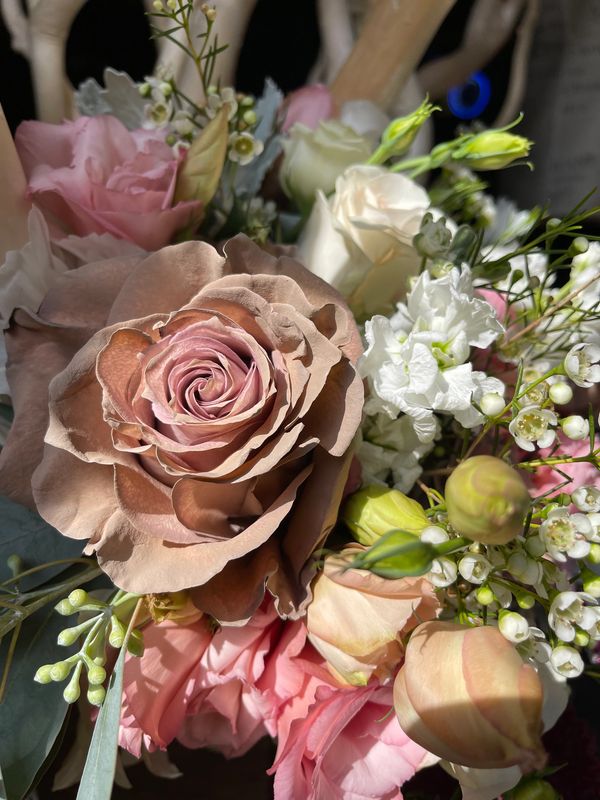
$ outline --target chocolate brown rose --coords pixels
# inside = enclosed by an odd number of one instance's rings
[[[193,587],[197,606],[228,622],[246,619],[262,598],[265,584],[278,599],[280,613],[295,616],[305,603],[310,575],[309,557],[333,525],[349,465],[349,446],[361,419],[362,385],[353,367],[362,347],[353,319],[337,292],[289,257],[273,258],[241,236],[225,245],[225,259],[207,244],[191,242],[164,249],[143,260],[112,260],[89,265],[65,274],[47,295],[36,317],[18,310],[8,335],[9,377],[15,403],[16,420],[0,464],[0,489],[24,503],[32,499],[42,516],[67,536],[85,539],[104,570],[118,586],[133,592],[168,592]]]

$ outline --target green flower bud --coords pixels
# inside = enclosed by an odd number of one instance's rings
[[[126,629],[122,622],[117,617],[113,615],[110,621],[110,631],[108,639],[110,646],[117,648],[121,648],[125,637]]]
[[[15,577],[20,574],[23,570],[24,564],[23,559],[17,554],[15,553],[8,556],[6,563],[8,567],[11,572],[13,577]]]
[[[83,664],[79,661],[76,666],[71,679],[63,691],[63,698],[68,703],[74,703],[79,699],[80,693],[80,687],[79,683]]]
[[[72,662],[65,661],[61,661],[51,665],[50,674],[51,679],[56,682],[60,682],[66,679],[70,672],[73,666]]]
[[[430,523],[421,505],[397,490],[379,486],[368,486],[351,495],[342,512],[342,518],[351,530],[356,540],[366,546],[372,545],[382,536],[392,530],[397,529],[417,534],[426,528]]]
[[[588,561],[593,564],[600,564],[600,544],[596,543],[592,543],[590,547],[590,551],[587,557]]]
[[[89,684],[94,685],[98,685],[103,684],[106,678],[106,671],[103,667],[98,665],[94,665],[88,669],[88,680]]]
[[[581,572],[581,575],[583,583],[583,591],[589,594],[596,599],[600,598],[600,575],[598,575],[592,571],[584,567]]]
[[[350,566],[354,568],[367,570],[383,578],[396,579],[401,577],[422,575],[431,569],[432,562],[437,553],[435,546],[423,541],[416,535],[403,530],[393,530],[380,537],[376,543],[363,553],[359,554]]]
[[[81,632],[78,625],[77,627],[69,628],[65,629],[58,634],[57,643],[61,646],[70,646],[74,644],[80,636]]]
[[[249,109],[244,112],[242,117],[244,122],[249,126],[254,125],[257,121],[257,114],[253,109]]]
[[[525,518],[531,503],[527,488],[519,473],[499,458],[482,455],[468,458],[453,471],[446,484],[445,496],[449,522],[456,531],[467,538],[486,544],[506,544],[522,532]]]
[[[63,599],[55,606],[55,610],[61,615],[66,616],[73,614],[76,610],[69,601],[68,599]]]
[[[74,609],[78,609],[86,603],[88,599],[88,595],[86,591],[82,589],[76,589],[70,593],[68,597],[68,601]]]
[[[90,704],[96,706],[101,706],[104,701],[106,694],[106,692],[103,686],[97,685],[99,686],[92,686],[88,689],[87,694],[87,699]]]
[[[47,664],[38,668],[34,676],[34,681],[41,684],[46,684],[50,683],[53,679],[51,674],[53,665]]]
[[[144,647],[143,634],[138,630],[133,630],[130,635],[127,645],[127,650],[133,655],[137,657],[141,657],[144,652]]]
[[[380,163],[389,157],[402,155],[409,149],[422,126],[429,118],[433,112],[440,109],[426,100],[414,111],[408,115],[392,120],[382,134],[381,145],[377,152],[376,163]]]
[[[508,794],[506,796],[508,800],[560,800],[560,796],[556,792],[552,786],[547,781],[537,778],[528,780]]]
[[[583,648],[588,646],[590,642],[590,638],[589,634],[585,631],[581,630],[577,630],[574,637],[573,642],[575,646]]]
[[[495,597],[493,591],[487,586],[480,586],[476,591],[475,595],[478,603],[485,606],[489,605],[494,602]]]
[[[474,170],[495,170],[505,168],[518,159],[527,158],[533,142],[525,138],[511,133],[506,130],[489,130],[467,137],[458,144],[452,155],[453,160],[464,162],[466,166]]]

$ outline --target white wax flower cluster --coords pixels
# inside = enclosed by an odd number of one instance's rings
[[[461,270],[454,268],[441,278],[433,278],[427,271],[421,274],[407,298],[406,304],[400,303],[394,317],[375,316],[365,324],[366,351],[359,365],[360,374],[369,380],[371,395],[365,406],[369,414],[383,413],[395,418],[401,412],[410,417],[418,438],[421,442],[433,441],[437,428],[435,412],[452,415],[463,427],[470,428],[482,423],[483,417],[474,405],[487,393],[504,394],[504,386],[501,381],[474,369],[470,360],[471,348],[486,348],[504,331],[491,304],[474,296],[470,270],[465,265]]]

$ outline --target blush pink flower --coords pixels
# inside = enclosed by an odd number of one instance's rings
[[[300,88],[289,95],[286,102],[286,114],[282,129],[287,132],[295,123],[300,123],[311,129],[315,129],[321,121],[332,117],[334,110],[333,98],[328,88],[322,84],[315,84]]]
[[[144,130],[129,131],[117,118],[103,115],[95,117],[84,117],[57,125],[34,121],[23,122],[17,130],[16,145],[28,182],[28,193],[34,202],[69,232],[84,236],[93,233],[109,233],[119,238],[128,240],[147,250],[157,249],[169,243],[175,233],[196,218],[201,210],[199,202],[181,202],[172,207],[179,161],[160,133]]]
[[[371,800],[402,800],[400,788],[419,769],[433,763],[432,756],[403,733],[394,714],[389,713],[392,706],[392,689],[374,684],[365,687],[346,689],[320,683],[314,676],[307,686],[314,700],[305,712],[297,702],[297,714],[287,733],[281,729],[277,757],[270,772],[275,774],[274,792],[276,800]]]
[[[226,258],[204,243],[190,242],[159,251],[147,258],[112,259],[65,272],[48,291],[37,314],[18,309],[6,337],[16,422],[0,458],[0,492],[31,506],[66,536],[89,540],[88,549],[117,586],[140,594],[174,592],[191,587],[196,606],[223,621],[248,620],[262,600],[266,583],[282,615],[299,616],[310,598],[307,587],[315,571],[310,558],[335,523],[352,456],[349,448],[361,418],[364,389],[354,366],[362,348],[354,319],[336,291],[289,257],[275,258],[240,236],[225,245]]]
[[[587,462],[569,462],[557,464],[557,470],[549,466],[539,466],[528,476],[531,487],[531,491],[534,496],[546,495],[551,497],[562,492],[571,493],[577,488],[584,485],[600,487],[600,474],[594,464]],[[559,432],[558,436],[559,444],[557,449],[547,448],[539,451],[539,457],[544,458],[551,456],[557,457],[562,455],[576,457],[587,455],[590,448],[589,441],[572,441]],[[565,485],[566,476],[572,479]]]
[[[272,602],[266,602],[244,627],[223,627],[214,636],[201,658],[196,675],[193,698],[186,718],[178,734],[178,739],[188,748],[211,747],[230,757],[242,756],[256,741],[266,735],[276,736],[279,708],[302,689],[304,675],[295,662],[306,641],[306,629],[301,621],[284,623],[277,615]]]
[[[202,655],[211,640],[211,633],[206,620],[202,619],[190,625],[181,625],[173,621],[151,624],[144,628],[144,652],[141,657],[127,656],[124,669],[124,684],[119,744],[139,758],[143,743],[147,750],[163,749],[174,739],[182,724],[193,694],[195,673]]]

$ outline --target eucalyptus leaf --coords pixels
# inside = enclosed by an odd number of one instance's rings
[[[276,133],[278,115],[283,102],[283,94],[271,79],[267,77],[262,96],[257,102],[255,109],[259,121],[253,135],[264,143],[264,148],[262,153],[248,164],[238,169],[235,181],[236,194],[252,197],[257,195],[268,171],[281,151],[281,137]]]
[[[179,171],[175,192],[175,202],[194,200],[200,200],[205,207],[212,199],[217,189],[225,161],[228,139],[228,128],[227,109],[223,107],[206,126],[193,142],[188,151],[185,161]]]
[[[7,564],[8,557],[14,554],[20,556],[26,569],[49,562],[81,557],[82,543],[62,535],[37,514],[5,497],[0,497],[0,583],[13,575]],[[47,581],[65,569],[68,564],[59,564],[29,575],[19,581],[20,591],[29,591]]]
[[[118,747],[119,724],[121,712],[124,661],[127,648],[123,645],[111,676],[105,699],[98,715],[77,796],[77,800],[110,800],[112,794]]]
[[[33,783],[46,762],[61,731],[69,707],[62,697],[63,685],[58,683],[41,685],[32,681],[36,671],[42,665],[62,660],[72,652],[72,648],[59,647],[56,640],[59,632],[65,627],[65,620],[50,609],[42,609],[23,623],[19,634],[3,701],[0,705],[0,765],[4,781],[4,800],[21,800],[26,797]],[[11,635],[2,640],[0,646],[0,675],[4,668]]]

